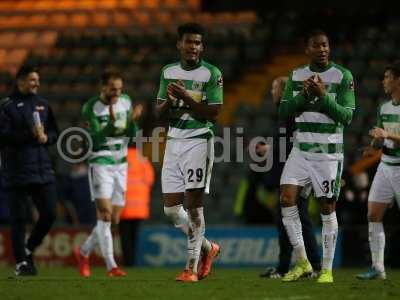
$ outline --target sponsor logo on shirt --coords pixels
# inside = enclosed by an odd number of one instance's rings
[[[203,86],[203,82],[193,81],[192,86],[192,90],[195,91],[202,91]]]

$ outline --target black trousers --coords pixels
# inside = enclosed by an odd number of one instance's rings
[[[24,261],[26,257],[25,251],[25,247],[32,252],[40,245],[44,238],[50,230],[56,218],[56,204],[57,196],[56,187],[54,183],[40,185],[40,184],[21,187],[14,187],[7,190],[9,196],[10,208],[11,235],[13,252],[16,262],[17,263]],[[29,197],[31,198],[39,213],[39,218],[34,227],[26,243],[25,244],[26,226],[31,219],[30,214],[31,214]]]
[[[317,244],[312,224],[308,212],[308,200],[300,197],[297,202],[298,209],[300,218],[302,225],[302,229],[304,242],[307,256],[312,266],[315,271],[319,271],[321,268],[321,264],[319,248]],[[288,237],[286,230],[282,221],[281,208],[278,211],[278,220],[277,224],[278,230],[280,251],[279,256],[279,263],[277,269],[278,273],[284,274],[288,272],[290,265],[292,252],[293,248]]]
[[[137,239],[139,226],[141,220],[135,219],[126,220],[128,219],[121,219],[119,225],[119,231],[122,251],[123,259],[123,265],[130,267],[135,265]]]

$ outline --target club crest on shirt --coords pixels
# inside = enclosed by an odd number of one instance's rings
[[[217,80],[217,84],[221,89],[223,86],[223,78],[224,77],[220,76],[219,77]]]
[[[202,91],[203,86],[203,82],[195,81],[193,81],[192,86],[192,90],[195,91]]]
[[[349,89],[353,91],[355,90],[354,82],[353,80],[350,82]]]
[[[108,122],[109,118],[109,116],[105,116],[107,115],[103,116],[99,116],[98,119],[100,123],[104,123]]]
[[[101,129],[105,128],[107,125],[109,118],[109,116],[105,116],[107,115],[103,116],[99,116],[98,119],[100,126]]]

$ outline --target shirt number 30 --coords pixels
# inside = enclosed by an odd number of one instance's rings
[[[331,189],[332,192],[336,191],[335,190],[335,182],[337,181],[333,180],[330,182],[327,180],[323,181],[322,184],[323,188],[322,189],[324,193],[329,193]]]

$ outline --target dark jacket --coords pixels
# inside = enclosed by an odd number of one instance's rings
[[[295,118],[293,117],[286,120],[277,120],[276,125],[273,129],[272,133],[273,137],[273,166],[271,171],[266,175],[266,179],[272,186],[279,187],[280,185],[280,180],[283,169],[289,155],[292,149],[293,145],[291,141],[293,137],[295,129],[296,131]],[[281,159],[281,152],[285,151],[285,157]],[[285,149],[280,148],[284,145]]]
[[[37,95],[24,95],[17,91],[15,91],[7,98],[0,100],[0,145],[2,176],[3,182],[5,187],[13,187],[24,186],[32,184],[43,184],[50,183],[55,181],[55,175],[49,155],[48,146],[56,143],[58,135],[58,129],[51,109],[45,99]],[[38,111],[43,125],[48,136],[48,142],[44,145],[39,144],[33,135],[33,111]]]

